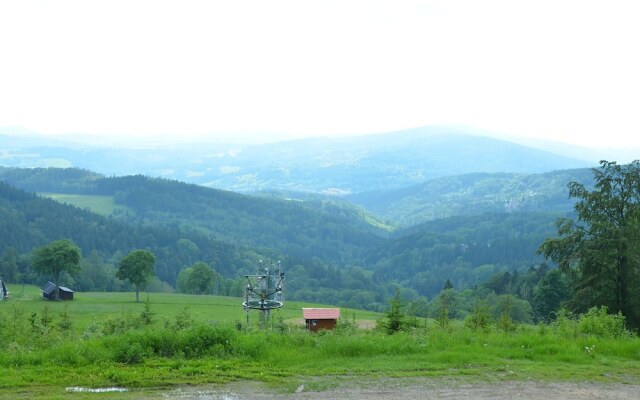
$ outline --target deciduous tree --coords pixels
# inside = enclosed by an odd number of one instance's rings
[[[177,282],[177,286],[180,291],[184,293],[195,294],[201,294],[210,293],[214,282],[214,277],[219,280],[219,277],[214,275],[215,273],[210,266],[203,262],[198,262],[188,268],[186,268],[180,272]]]
[[[155,275],[155,257],[150,251],[144,250],[134,250],[122,258],[119,263],[119,267],[116,275],[119,279],[128,281],[135,286],[136,294],[136,302],[139,302],[139,290],[145,285],[149,278]]]
[[[532,305],[536,319],[546,321],[555,319],[555,314],[569,298],[569,285],[565,275],[556,268],[546,274],[535,287],[532,301]]]
[[[36,249],[32,258],[33,269],[40,274],[52,274],[56,288],[55,299],[59,301],[59,280],[62,272],[66,272],[73,275],[81,270],[79,264],[81,256],[80,249],[70,240],[65,239],[52,242],[48,245]]]
[[[579,311],[585,311],[594,306],[607,306],[612,313],[621,312],[630,324],[636,328],[640,326],[640,301],[637,294],[640,289],[640,161],[635,161],[627,165],[619,165],[614,162],[601,161],[600,168],[593,169],[595,184],[593,190],[589,190],[582,184],[575,182],[569,183],[569,195],[578,200],[576,204],[577,220],[561,219],[557,222],[559,238],[546,239],[537,251],[557,263],[562,271],[571,275],[573,279],[572,296],[572,306]]]
[[[1,261],[0,259],[0,278],[8,282],[17,282],[18,268],[17,264],[18,254],[14,247],[10,247],[5,250],[3,256]]]

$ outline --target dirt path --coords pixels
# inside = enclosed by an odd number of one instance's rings
[[[640,385],[635,385],[616,383],[600,383],[534,382],[528,381],[518,382],[468,383],[450,381],[443,379],[423,378],[401,379],[383,378],[379,380],[365,382],[359,381],[354,386],[345,381],[334,387],[318,391],[308,390],[303,384],[293,393],[279,393],[276,389],[268,388],[261,384],[249,382],[238,382],[218,387],[192,387],[176,389],[162,394],[161,398],[193,400],[255,400],[278,399],[296,400],[311,399],[371,400],[394,399],[461,399],[468,400],[501,399],[546,400],[604,399],[611,400],[631,399],[635,400],[640,399]]]

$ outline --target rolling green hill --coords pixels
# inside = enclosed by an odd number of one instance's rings
[[[467,174],[429,180],[421,184],[396,190],[361,193],[345,197],[349,200],[364,207],[370,212],[396,224],[407,227],[429,221],[463,215],[471,216],[486,213],[537,212],[548,212],[562,214],[572,210],[573,202],[568,196],[567,184],[572,180],[589,187],[593,185],[591,169],[573,169],[556,171],[538,174],[488,173]]]
[[[201,260],[219,260],[221,272],[231,273],[223,267],[233,268],[236,249],[229,244],[196,230],[186,231],[171,225],[130,223],[121,219],[108,218],[89,211],[16,189],[0,181],[0,251],[10,264],[14,264],[12,275],[16,276],[16,268],[24,279],[34,274],[30,270],[30,261],[26,255],[35,248],[56,240],[66,238],[76,243],[87,258],[93,251],[96,275],[90,280],[99,280],[103,287],[107,280],[114,280],[113,264],[124,254],[136,248],[148,248],[158,256],[156,268],[159,279],[174,284],[180,269]],[[26,256],[15,260],[16,256],[8,256],[12,252]],[[15,281],[13,277],[5,276],[6,280]]]
[[[375,282],[358,280],[362,270],[348,267],[363,257],[368,246],[375,246],[385,239],[374,232],[385,232],[369,224],[355,208],[324,201],[300,201],[257,198],[177,182],[139,176],[97,179],[87,186],[87,180],[80,179],[81,184],[75,187],[71,184],[78,170],[68,170],[70,178],[65,181],[63,172],[52,168],[51,172],[68,191],[92,193],[88,195],[73,194],[75,199],[103,199],[106,195],[135,213],[117,211],[108,217],[19,190],[0,181],[0,243],[0,252],[11,267],[4,278],[12,283],[21,278],[30,281],[38,279],[30,270],[29,253],[35,248],[61,238],[72,239],[81,249],[85,257],[82,276],[67,277],[65,282],[80,290],[122,290],[128,288],[115,278],[115,268],[119,257],[136,248],[150,249],[157,257],[156,268],[158,279],[173,287],[181,270],[201,261],[208,264],[224,278],[219,287],[220,293],[239,295],[243,286],[242,275],[255,272],[259,259],[281,260],[285,270],[296,270],[287,293],[290,298],[320,302],[332,299],[335,304],[363,305],[362,301],[352,302],[355,292],[344,291],[341,296],[326,296],[320,288],[335,291],[357,288],[376,298],[376,308],[384,307],[385,297],[391,290],[381,290]],[[18,173],[32,172],[44,180],[48,170],[18,171]],[[337,263],[346,268],[335,268]]]
[[[427,185],[426,190],[446,198],[449,193],[456,193],[441,202],[458,214],[390,233],[388,227],[347,202],[314,195],[295,197],[294,193],[251,196],[163,179],[140,176],[104,177],[87,171],[71,169],[0,169],[0,176],[13,184],[41,192],[49,192],[58,185],[58,196],[67,192],[67,201],[82,201],[87,210],[65,205],[0,183],[0,253],[14,247],[19,255],[20,271],[28,272],[28,253],[36,247],[61,238],[70,238],[82,248],[88,270],[76,283],[85,290],[127,290],[113,277],[118,258],[135,248],[147,248],[156,253],[158,278],[173,287],[181,270],[199,261],[209,264],[223,279],[219,293],[239,295],[243,284],[241,275],[254,272],[259,259],[281,260],[286,271],[288,296],[293,299],[383,311],[398,286],[403,288],[403,296],[409,301],[436,296],[448,280],[457,289],[474,287],[497,274],[525,272],[543,261],[535,253],[542,240],[555,234],[554,219],[570,210],[570,204],[558,201],[556,208],[551,207],[568,177],[577,176],[571,171],[537,175],[489,174],[467,175],[441,181],[438,191]],[[504,204],[493,197],[502,186],[504,196],[535,188],[540,191],[540,211],[513,210],[486,213],[486,204]],[[92,206],[103,213],[113,206],[113,213],[106,217],[89,211]],[[476,214],[459,211],[473,211],[471,201],[477,201]],[[542,191],[553,188],[548,196]]]
[[[484,282],[495,274],[508,271],[526,271],[531,267],[544,261],[542,257],[536,255],[537,248],[547,237],[555,236],[555,221],[558,214],[538,212],[530,213],[488,213],[480,215],[451,217],[425,223],[400,231],[396,235],[377,248],[370,251],[365,263],[374,273],[374,279],[381,281],[394,280],[406,287],[414,289],[419,295],[432,297],[441,291],[448,280],[455,288],[469,288]]]
[[[328,261],[352,261],[363,257],[363,248],[379,243],[381,235],[387,234],[383,224],[376,224],[371,216],[347,203],[319,198],[303,200],[256,197],[163,179],[139,176],[103,177],[87,171],[72,169],[17,169],[1,168],[0,178],[21,189],[39,192],[55,193],[58,197],[65,195],[64,201],[102,213],[109,207],[113,207],[113,216],[126,223],[171,226],[181,229],[198,231],[230,242],[272,249],[280,253],[300,258],[320,257]],[[76,196],[71,203],[69,195]]]

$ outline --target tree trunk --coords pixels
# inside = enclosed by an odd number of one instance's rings
[[[616,286],[616,303],[618,310],[615,312],[620,312],[624,315],[628,315],[626,307],[626,287],[625,276],[626,260],[624,256],[618,257],[617,264],[618,270]]]
[[[59,274],[56,274],[55,279],[55,287],[56,285],[55,292],[55,301],[59,301],[60,297],[59,296]]]

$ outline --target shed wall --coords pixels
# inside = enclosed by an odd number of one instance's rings
[[[337,320],[333,319],[307,319],[306,322],[307,329],[311,331],[317,331],[322,329],[331,330],[335,328]]]

